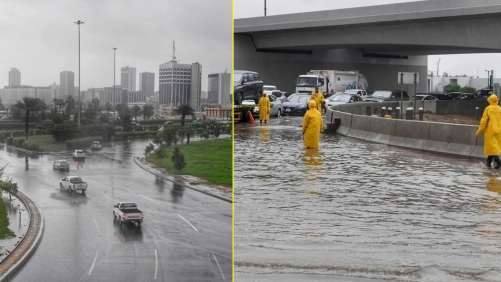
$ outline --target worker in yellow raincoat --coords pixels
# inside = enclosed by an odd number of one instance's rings
[[[484,112],[477,131],[475,136],[478,136],[484,132],[484,155],[487,156],[487,161],[486,165],[490,169],[493,159],[496,163],[495,169],[501,168],[501,160],[499,156],[501,153],[501,108],[498,103],[499,103],[498,97],[493,93],[487,100],[490,105],[485,108]]]
[[[310,100],[314,100],[315,101],[317,106],[317,110],[321,113],[322,113],[322,106],[325,99],[322,93],[320,92],[318,87],[315,87],[315,91],[311,93]]]
[[[319,143],[320,134],[323,128],[323,122],[322,117],[320,111],[318,111],[316,103],[314,100],[310,100],[308,104],[309,110],[305,114],[302,125],[302,130],[304,137],[304,147],[308,149],[318,149]]]
[[[260,123],[262,123],[264,121],[266,123],[268,119],[269,121],[269,116],[271,104],[267,96],[266,97],[266,92],[263,92],[262,97],[260,98],[258,106],[259,106],[259,113]]]

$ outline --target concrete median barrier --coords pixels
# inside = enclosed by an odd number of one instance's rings
[[[351,129],[346,135],[346,136],[360,139],[365,139],[367,136],[369,132],[370,128],[370,124],[372,117],[368,116],[357,115],[353,114],[352,116],[351,123]]]
[[[416,149],[423,149],[426,143],[428,138],[429,128],[429,123],[425,122],[416,121],[410,120],[396,120],[396,126],[395,133],[389,145],[395,146]]]
[[[428,140],[423,148],[425,150],[470,157],[475,148],[477,139],[475,135],[478,126],[443,123],[429,122],[430,125],[429,130]]]
[[[395,133],[397,120],[392,119],[388,119],[377,117],[372,117],[370,121],[370,128],[369,132],[364,140],[385,144],[390,144],[391,141]]]
[[[339,112],[335,112],[334,115],[335,117],[339,117],[340,119],[340,125],[338,129],[337,128],[337,133],[345,136],[348,134],[351,129],[352,123],[352,114]]]

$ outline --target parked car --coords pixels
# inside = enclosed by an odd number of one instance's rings
[[[59,171],[64,170],[69,171],[69,163],[65,160],[57,160],[53,162],[53,170],[57,170]]]
[[[118,220],[121,226],[124,222],[137,222],[138,226],[140,226],[143,221],[144,217],[144,213],[143,213],[138,209],[136,204],[133,202],[118,202],[115,206],[114,204],[113,214],[114,220]]]
[[[275,91],[279,91],[278,90],[276,87],[277,86],[269,85],[263,85],[263,91],[269,94],[271,94],[271,92]]]
[[[371,102],[397,101],[401,101],[401,90],[396,90],[392,91],[386,90],[377,90],[371,95],[363,99],[366,101]],[[403,91],[403,100],[405,101],[410,100],[406,91]]]
[[[365,97],[369,96],[368,92],[366,90],[358,89],[352,89],[348,90],[345,90],[344,93],[349,94],[355,94],[357,95],[365,98]]]
[[[83,182],[80,176],[67,176],[60,181],[60,188],[64,189],[68,189],[69,194],[70,193],[78,191],[81,191],[82,194],[85,194],[87,187],[87,183]]]
[[[290,96],[282,103],[283,109],[283,115],[304,115],[308,109],[308,103],[310,99],[311,94],[295,93]]]
[[[102,144],[98,141],[93,141],[91,145],[91,149],[94,150],[100,150],[102,148]]]
[[[364,101],[362,97],[356,94],[341,94],[339,95],[331,96],[325,100],[326,106],[326,107],[349,103],[358,102],[362,102]]]
[[[280,116],[283,112],[283,103],[277,99],[278,98],[273,95],[267,95],[270,101],[271,104],[272,102],[272,107],[270,111],[270,116],[276,116],[276,117]],[[260,107],[256,106],[253,111],[253,115],[255,116],[259,116],[259,108]]]
[[[85,160],[85,154],[83,150],[75,150],[73,153],[73,158],[74,160],[78,159],[82,159]]]
[[[476,99],[486,99],[491,95],[493,94],[493,90],[486,88],[484,89],[478,90],[473,94]]]
[[[254,100],[257,105],[259,99],[262,95],[263,91],[263,83],[258,73],[257,72],[238,70],[234,70],[234,103],[239,106],[244,100],[249,99]]]
[[[414,95],[409,98],[410,101],[414,101],[415,98],[416,100],[417,101],[426,101],[435,100],[439,100],[439,99],[431,95],[419,94],[415,95]]]
[[[434,97],[438,99],[436,100],[452,100],[454,99],[450,96],[444,93],[417,93],[417,95],[429,95]]]

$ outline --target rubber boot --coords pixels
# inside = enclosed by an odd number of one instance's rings
[[[497,169],[500,169],[501,167],[501,160],[499,156],[495,156],[494,159],[495,163],[496,161],[496,166],[493,168]]]
[[[492,165],[491,167],[493,158],[492,156],[488,156],[487,159],[486,164],[487,168],[491,169],[492,167]]]

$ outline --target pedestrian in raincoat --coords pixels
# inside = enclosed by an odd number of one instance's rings
[[[264,91],[261,98],[260,98],[258,106],[259,106],[259,113],[260,123],[264,122],[262,121],[264,120],[265,124],[269,119],[270,107],[271,105],[269,100]]]
[[[325,99],[322,93],[320,92],[318,87],[315,87],[315,91],[311,93],[310,100],[314,100],[315,101],[317,106],[317,110],[321,112],[319,113],[322,113],[322,106]]]
[[[320,112],[317,108],[316,102],[314,100],[310,100],[308,104],[309,110],[305,114],[302,125],[302,130],[304,137],[304,147],[308,149],[318,149],[319,143],[320,134],[323,128],[323,122],[322,117]]]
[[[501,168],[501,160],[499,156],[501,153],[501,108],[498,103],[499,103],[498,97],[493,93],[487,100],[490,105],[485,108],[484,112],[477,131],[475,136],[478,136],[484,132],[484,155],[487,156],[487,161],[486,165],[490,169],[493,159],[496,163],[495,169]]]

